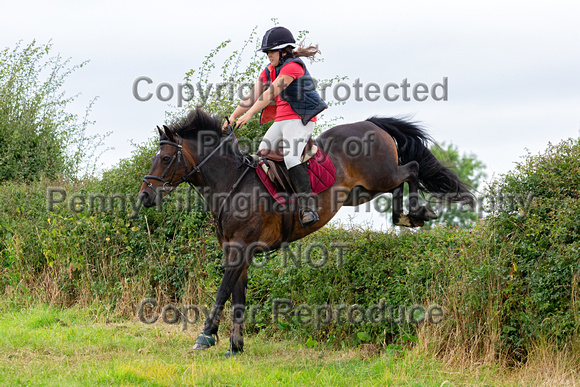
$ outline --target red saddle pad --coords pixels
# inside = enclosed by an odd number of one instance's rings
[[[319,146],[317,153],[307,163],[313,195],[317,194],[331,187],[336,182],[336,170],[332,161],[322,149]],[[288,198],[288,193],[279,192],[261,167],[255,168],[261,181],[275,200],[282,205],[285,206]]]

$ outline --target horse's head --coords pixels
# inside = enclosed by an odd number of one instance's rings
[[[161,200],[163,196],[169,193],[174,189],[182,182],[189,171],[187,170],[188,162],[183,149],[183,139],[166,126],[164,126],[165,132],[158,127],[160,138],[160,146],[158,152],[154,155],[151,168],[148,174],[144,178],[139,194],[139,198],[145,207],[150,207],[158,204],[157,200]]]
[[[201,167],[213,153],[208,155],[208,151],[215,149],[221,135],[221,128],[217,119],[198,109],[192,111],[185,119],[169,127],[164,125],[164,130],[158,127],[160,139],[160,148],[153,158],[150,171],[144,178],[139,195],[139,199],[145,207],[150,207],[158,204],[163,197],[174,190],[179,184],[186,182],[196,185],[203,185]]]

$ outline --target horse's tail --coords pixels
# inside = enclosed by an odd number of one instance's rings
[[[456,202],[462,202],[468,204],[473,204],[475,198],[466,185],[458,176],[455,172],[441,164],[426,145],[430,142],[434,142],[424,129],[414,123],[397,118],[387,117],[379,117],[375,116],[367,120],[384,130],[395,139],[401,164],[405,164],[414,160],[419,163],[419,190],[436,194],[444,194],[449,201]]]

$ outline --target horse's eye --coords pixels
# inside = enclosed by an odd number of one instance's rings
[[[163,162],[168,162],[170,161],[170,157],[168,156],[164,156],[162,159]]]

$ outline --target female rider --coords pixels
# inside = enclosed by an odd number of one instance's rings
[[[314,82],[300,57],[313,58],[319,51],[318,46],[296,47],[296,41],[288,29],[279,26],[266,31],[259,50],[267,53],[270,64],[261,73],[252,90],[241,102],[230,117],[231,122],[237,121],[235,126],[239,128],[250,120],[255,113],[262,112],[261,124],[275,119],[273,123],[264,136],[259,147],[259,153],[282,150],[284,155],[284,160],[294,189],[296,193],[300,219],[303,226],[307,227],[319,220],[316,209],[308,206],[311,190],[309,175],[306,164],[301,162],[302,153],[313,132],[317,114],[328,107],[316,91]],[[224,131],[227,127],[227,121],[224,125]]]

